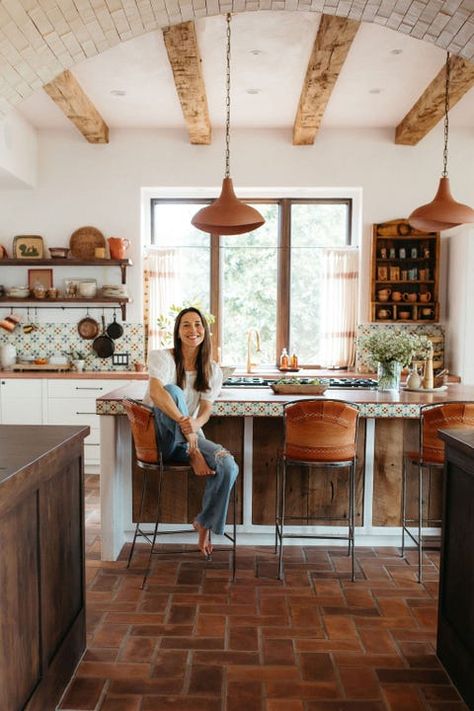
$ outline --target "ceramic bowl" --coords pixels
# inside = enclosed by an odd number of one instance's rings
[[[51,258],[67,258],[70,252],[69,248],[57,247],[55,248],[49,248],[49,250]]]

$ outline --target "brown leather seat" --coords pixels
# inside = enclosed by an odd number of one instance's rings
[[[129,554],[127,565],[129,568],[133,555],[137,537],[142,536],[151,544],[147,568],[142,583],[143,588],[149,574],[153,554],[157,545],[157,535],[191,534],[196,538],[196,532],[193,527],[182,530],[159,530],[161,515],[161,487],[164,474],[180,471],[195,476],[190,464],[180,462],[164,461],[159,446],[159,440],[154,413],[152,408],[138,401],[128,399],[121,402],[129,421],[135,449],[137,465],[144,470],[142,489],[140,499],[140,508],[131,548]],[[148,482],[148,477],[151,472],[158,477],[156,512],[153,531],[147,532],[142,529],[142,517]],[[232,535],[226,532],[224,536],[231,542],[232,580],[235,580],[236,554],[236,489],[234,485],[232,494],[233,508],[233,516]],[[173,550],[175,554],[180,552]]]
[[[355,475],[359,410],[355,405],[343,401],[324,399],[303,400],[285,405],[285,437],[283,451],[280,456],[277,474],[277,486],[275,528],[275,552],[279,551],[278,578],[283,578],[283,538],[326,538],[347,540],[349,551],[352,555],[352,580],[354,580],[354,519],[355,497]],[[285,521],[304,519],[307,524],[318,519],[315,515],[301,516],[285,516],[286,482],[289,468],[296,466],[305,467],[312,476],[311,467],[320,467],[344,467],[348,469],[349,502],[348,535],[319,535],[307,534],[301,535],[284,532]]]
[[[474,429],[474,404],[460,401],[444,403],[436,405],[427,405],[420,408],[420,435],[418,451],[407,451],[404,458],[402,497],[402,546],[401,553],[403,558],[405,551],[405,532],[414,541],[418,549],[418,581],[422,583],[422,557],[424,536],[423,531],[424,527],[431,524],[441,525],[442,521],[435,519],[423,518],[423,469],[443,469],[445,457],[445,445],[438,435],[440,429]],[[416,465],[418,476],[418,487],[419,497],[417,518],[407,518],[407,486],[410,467],[410,463]],[[418,535],[413,534],[408,524],[412,523],[418,530]]]

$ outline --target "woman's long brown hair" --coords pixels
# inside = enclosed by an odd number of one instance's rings
[[[175,321],[173,337],[174,343],[174,358],[176,366],[177,376],[177,385],[183,389],[185,382],[185,373],[184,360],[182,350],[182,344],[179,335],[179,330],[182,317],[186,314],[192,312],[197,314],[200,318],[204,328],[204,341],[200,344],[196,358],[196,369],[197,373],[194,385],[194,389],[199,392],[203,392],[209,389],[209,382],[211,374],[211,343],[209,326],[205,317],[196,307],[189,307],[181,310],[177,316]]]

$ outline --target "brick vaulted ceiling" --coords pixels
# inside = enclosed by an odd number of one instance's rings
[[[470,0],[342,0],[335,6],[333,0],[314,0],[310,2],[253,0],[236,0],[232,3],[220,3],[215,0],[3,0],[0,4],[0,111],[5,112],[65,70],[122,42],[157,29],[202,17],[231,12],[247,12],[257,10],[313,11],[365,22],[374,22],[418,39],[423,39],[468,59],[474,58],[474,3]]]

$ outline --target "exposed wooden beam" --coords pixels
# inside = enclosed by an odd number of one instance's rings
[[[313,144],[328,102],[352,43],[360,24],[356,21],[330,15],[322,15],[320,25],[314,43],[302,89],[293,129],[293,145],[308,145]]]
[[[446,65],[439,72],[397,127],[395,131],[395,144],[416,145],[444,116]],[[450,56],[450,80],[449,103],[451,109],[474,84],[474,64],[458,56]]]
[[[173,74],[178,95],[190,138],[191,144],[211,144],[211,130],[206,93],[201,68],[201,61],[194,23],[189,21],[163,29],[163,36]]]
[[[66,70],[42,87],[64,113],[74,124],[89,143],[109,143],[109,128],[74,76],[70,71]]]

